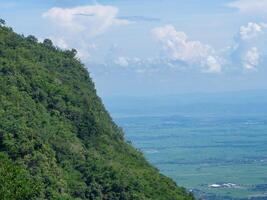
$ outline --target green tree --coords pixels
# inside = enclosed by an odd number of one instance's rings
[[[13,200],[11,199],[18,200],[33,199],[38,196],[38,190],[40,186],[40,184],[32,179],[31,177],[26,170],[21,168],[14,163],[8,159],[6,155],[2,153],[0,153],[0,199],[3,200]]]
[[[38,41],[39,40],[35,37],[36,36],[30,35],[26,37],[27,40],[32,43],[37,43]]]
[[[46,47],[51,48],[53,47],[53,42],[49,39],[44,39],[43,43]]]
[[[0,18],[0,26],[5,26],[6,23],[5,20]]]

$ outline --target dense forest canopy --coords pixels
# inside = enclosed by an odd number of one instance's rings
[[[11,28],[7,27],[4,20],[0,20],[0,161],[0,199],[5,200],[46,199],[58,199],[62,200],[79,199],[109,200],[113,199],[128,200],[143,200],[147,199],[156,200],[189,200],[195,198],[184,189],[176,186],[173,181],[159,173],[157,169],[150,165],[140,152],[124,141],[123,132],[112,120],[96,93],[94,85],[85,67],[76,57],[76,50],[62,50],[54,46],[51,40],[46,39],[41,43],[33,36],[25,36],[14,33]]]

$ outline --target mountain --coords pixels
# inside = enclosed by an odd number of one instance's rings
[[[50,40],[46,39],[40,44],[34,36],[25,36],[14,33],[11,28],[5,26],[4,21],[0,19],[0,160],[0,200],[24,200],[35,199],[78,200],[85,199],[100,200],[104,199],[111,200],[191,200],[195,198],[183,188],[178,187],[172,180],[159,173],[159,171],[148,163],[141,152],[132,147],[129,142],[125,142],[123,132],[113,121],[97,94],[93,83],[85,67],[75,56],[76,50],[62,50],[55,47]]]

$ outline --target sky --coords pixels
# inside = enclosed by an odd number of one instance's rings
[[[95,83],[99,95],[103,97],[116,96],[143,96],[203,92],[213,92],[251,90],[267,89],[267,0],[163,0],[78,0],[74,1],[70,0],[0,0],[0,17],[6,20],[8,26],[12,27],[16,32],[26,35],[35,35],[40,42],[49,37],[55,45],[63,49],[75,48],[78,52],[77,57],[84,63]]]

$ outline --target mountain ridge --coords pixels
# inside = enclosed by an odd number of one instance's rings
[[[97,94],[94,84],[85,67],[76,57],[76,50],[62,50],[54,46],[51,40],[46,39],[40,44],[34,36],[18,35],[1,20],[0,25],[0,155],[1,162],[0,167],[0,199],[6,200],[13,199],[58,199],[62,200],[79,199],[108,199],[137,200],[141,199],[166,200],[190,200],[195,198],[183,188],[178,187],[172,180],[159,173],[159,171],[148,163],[141,152],[133,148],[130,144],[125,142],[122,129],[115,124]]]

